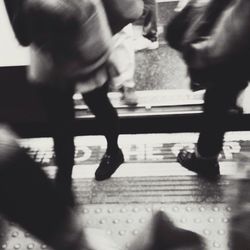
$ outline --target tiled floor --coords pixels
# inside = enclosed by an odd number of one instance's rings
[[[181,147],[186,146],[193,147],[197,139],[197,133],[163,134],[139,135],[121,135],[119,142],[125,156],[126,161],[109,180],[98,182],[93,179],[95,170],[106,146],[104,138],[100,136],[91,136],[79,137],[75,139],[77,151],[76,156],[76,163],[73,174],[75,192],[80,212],[84,225],[103,229],[103,231],[125,250],[140,233],[150,220],[156,211],[163,211],[177,226],[197,232],[205,238],[208,250],[219,249],[228,250],[228,229],[231,212],[234,212],[235,205],[240,206],[250,202],[249,191],[250,132],[231,132],[226,134],[225,142],[220,160],[222,176],[217,182],[209,182],[198,177],[192,173],[182,168],[175,160],[176,154]],[[33,239],[32,236],[21,230],[16,225],[7,223],[5,229],[0,238],[0,249],[35,249],[46,249],[45,245]],[[53,175],[55,171],[53,160],[52,141],[50,137],[21,140],[24,147],[30,147],[32,156],[38,161],[42,162],[48,174]]]

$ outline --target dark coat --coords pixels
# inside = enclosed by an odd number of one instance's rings
[[[106,15],[102,5],[100,1],[57,0],[53,1],[35,0],[18,0],[18,3],[14,0],[6,0],[8,12],[16,37],[22,45],[31,45],[31,60],[28,75],[29,79],[33,82],[42,83],[46,82],[77,81],[87,78],[107,61],[110,53],[111,40],[112,36]]]
[[[181,41],[177,41],[177,46],[174,39],[171,40],[173,46],[181,52],[188,67],[192,80],[204,84],[206,87],[215,82],[225,85],[228,80],[237,84],[239,78],[247,80],[249,72],[248,71],[250,47],[250,27],[249,23],[250,17],[250,2],[247,0],[234,0],[218,1],[210,0],[208,6],[205,6],[199,24],[190,28],[188,27],[185,31],[186,33],[181,37]],[[167,39],[172,38],[169,33]],[[170,30],[174,28],[172,23],[172,26]]]

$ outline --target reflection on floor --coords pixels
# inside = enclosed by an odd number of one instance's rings
[[[111,179],[101,182],[96,182],[93,178],[95,170],[106,146],[104,138],[97,136],[76,137],[77,150],[76,155],[76,165],[74,169],[74,186],[83,222],[86,226],[101,228],[119,244],[125,249],[138,234],[151,218],[155,211],[162,210],[172,219],[177,226],[194,231],[205,237],[208,249],[228,249],[228,222],[231,214],[235,208],[235,203],[239,206],[248,203],[250,199],[248,192],[250,184],[249,177],[250,147],[250,132],[231,132],[226,135],[223,151],[220,158],[222,174],[221,179],[214,183],[207,182],[181,167],[175,160],[175,156],[179,149],[185,145],[192,148],[197,139],[197,134],[188,134],[122,135],[119,142],[125,154],[126,162],[118,170]],[[6,230],[0,237],[1,249],[44,249],[48,247],[35,240],[28,234],[20,229],[16,225],[7,223]],[[24,147],[29,147],[31,155],[38,161],[42,162],[47,173],[52,176],[54,175],[52,143],[51,138],[37,138],[20,141]]]

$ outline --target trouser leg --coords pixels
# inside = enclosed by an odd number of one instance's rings
[[[206,157],[213,157],[218,155],[222,149],[224,136],[226,130],[228,118],[228,111],[236,101],[237,97],[240,92],[247,85],[243,84],[239,84],[236,86],[232,85],[231,87],[229,81],[227,86],[220,85],[210,88],[206,90],[204,98],[204,116],[200,133],[198,141],[197,149],[200,155]]]
[[[104,84],[104,86],[93,91],[89,93],[83,94],[83,98],[85,102],[91,111],[95,116],[98,122],[107,141],[107,151],[112,152],[117,151],[118,147],[119,126],[119,122],[118,115],[116,110],[111,103],[107,95],[108,86]]]
[[[144,18],[143,31],[143,35],[147,38],[154,42],[155,41],[157,40],[157,32],[158,34],[157,25],[157,18],[158,12],[156,0],[144,0]]]
[[[63,195],[70,197],[72,180],[71,176],[74,163],[75,146],[74,145],[74,133],[73,129],[74,121],[74,105],[72,96],[73,94],[73,84],[66,89],[61,89],[49,87],[44,87],[39,89],[38,93],[41,98],[42,102],[44,108],[48,118],[49,124],[54,142],[54,150],[56,163],[58,170],[56,176],[56,182]]]

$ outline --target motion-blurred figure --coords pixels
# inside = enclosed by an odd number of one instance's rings
[[[178,227],[174,225],[174,224],[166,214],[158,210],[153,216],[149,223],[134,241],[133,241],[128,249],[131,250],[192,250],[205,250],[206,246],[204,238],[200,235],[194,232],[184,229]]]
[[[77,211],[68,206],[64,201],[52,182],[43,171],[40,165],[30,158],[26,151],[19,145],[19,140],[16,134],[10,128],[5,125],[0,125],[0,197],[1,201],[0,206],[0,213],[13,222],[17,223],[34,236],[49,246],[56,250],[84,250],[82,249],[105,250],[118,249],[112,241],[108,240],[100,230],[94,229],[84,229],[82,221],[77,212]]]
[[[96,180],[105,180],[112,175],[124,160],[123,154],[118,145],[119,125],[118,115],[107,96],[108,86],[110,79],[110,63],[109,58],[111,50],[111,44],[112,32],[119,30],[119,22],[116,22],[116,28],[111,28],[101,1],[77,1],[55,0],[51,1],[33,0],[18,1],[5,1],[12,25],[19,42],[24,46],[31,45],[31,64],[28,70],[28,78],[37,89],[46,110],[51,127],[58,170],[56,177],[57,186],[64,194],[69,203],[74,203],[71,187],[72,183],[71,176],[74,160],[74,105],[72,97],[75,90],[82,93],[83,99],[95,116],[101,127],[107,141],[107,149],[95,174]],[[142,10],[142,4],[139,0],[126,3],[135,3],[133,14],[140,17]]]
[[[29,25],[31,40],[31,64],[29,68],[29,80],[36,86],[39,97],[40,96],[46,110],[51,127],[58,170],[56,177],[56,183],[59,189],[70,203],[74,203],[71,189],[72,183],[71,175],[74,162],[75,149],[74,144],[74,105],[72,97],[75,90],[82,93],[83,99],[91,111],[95,116],[107,141],[107,150],[95,174],[96,180],[103,180],[110,177],[124,160],[122,152],[118,146],[119,124],[118,116],[107,95],[109,78],[109,73],[107,63],[110,53],[111,32],[101,2],[58,1],[46,2],[35,0],[27,3],[27,17],[29,21]]]
[[[172,24],[171,29],[172,33],[167,34],[167,40],[170,41],[171,46],[181,52],[188,68],[189,74],[191,78],[191,82],[203,85],[206,89],[203,110],[204,110],[203,119],[197,146],[195,152],[191,152],[187,149],[182,149],[177,158],[181,165],[190,170],[195,172],[204,177],[211,178],[217,178],[220,174],[218,156],[222,148],[224,135],[227,128],[229,113],[230,109],[236,106],[236,100],[241,91],[247,87],[249,77],[248,66],[249,56],[247,52],[250,44],[248,24],[250,19],[250,6],[249,2],[244,0],[234,1],[198,1],[190,1],[187,5],[180,13],[176,20]],[[181,22],[191,14],[193,18],[190,24]],[[195,13],[201,9],[202,10],[195,19]],[[179,39],[176,38],[177,31]]]

